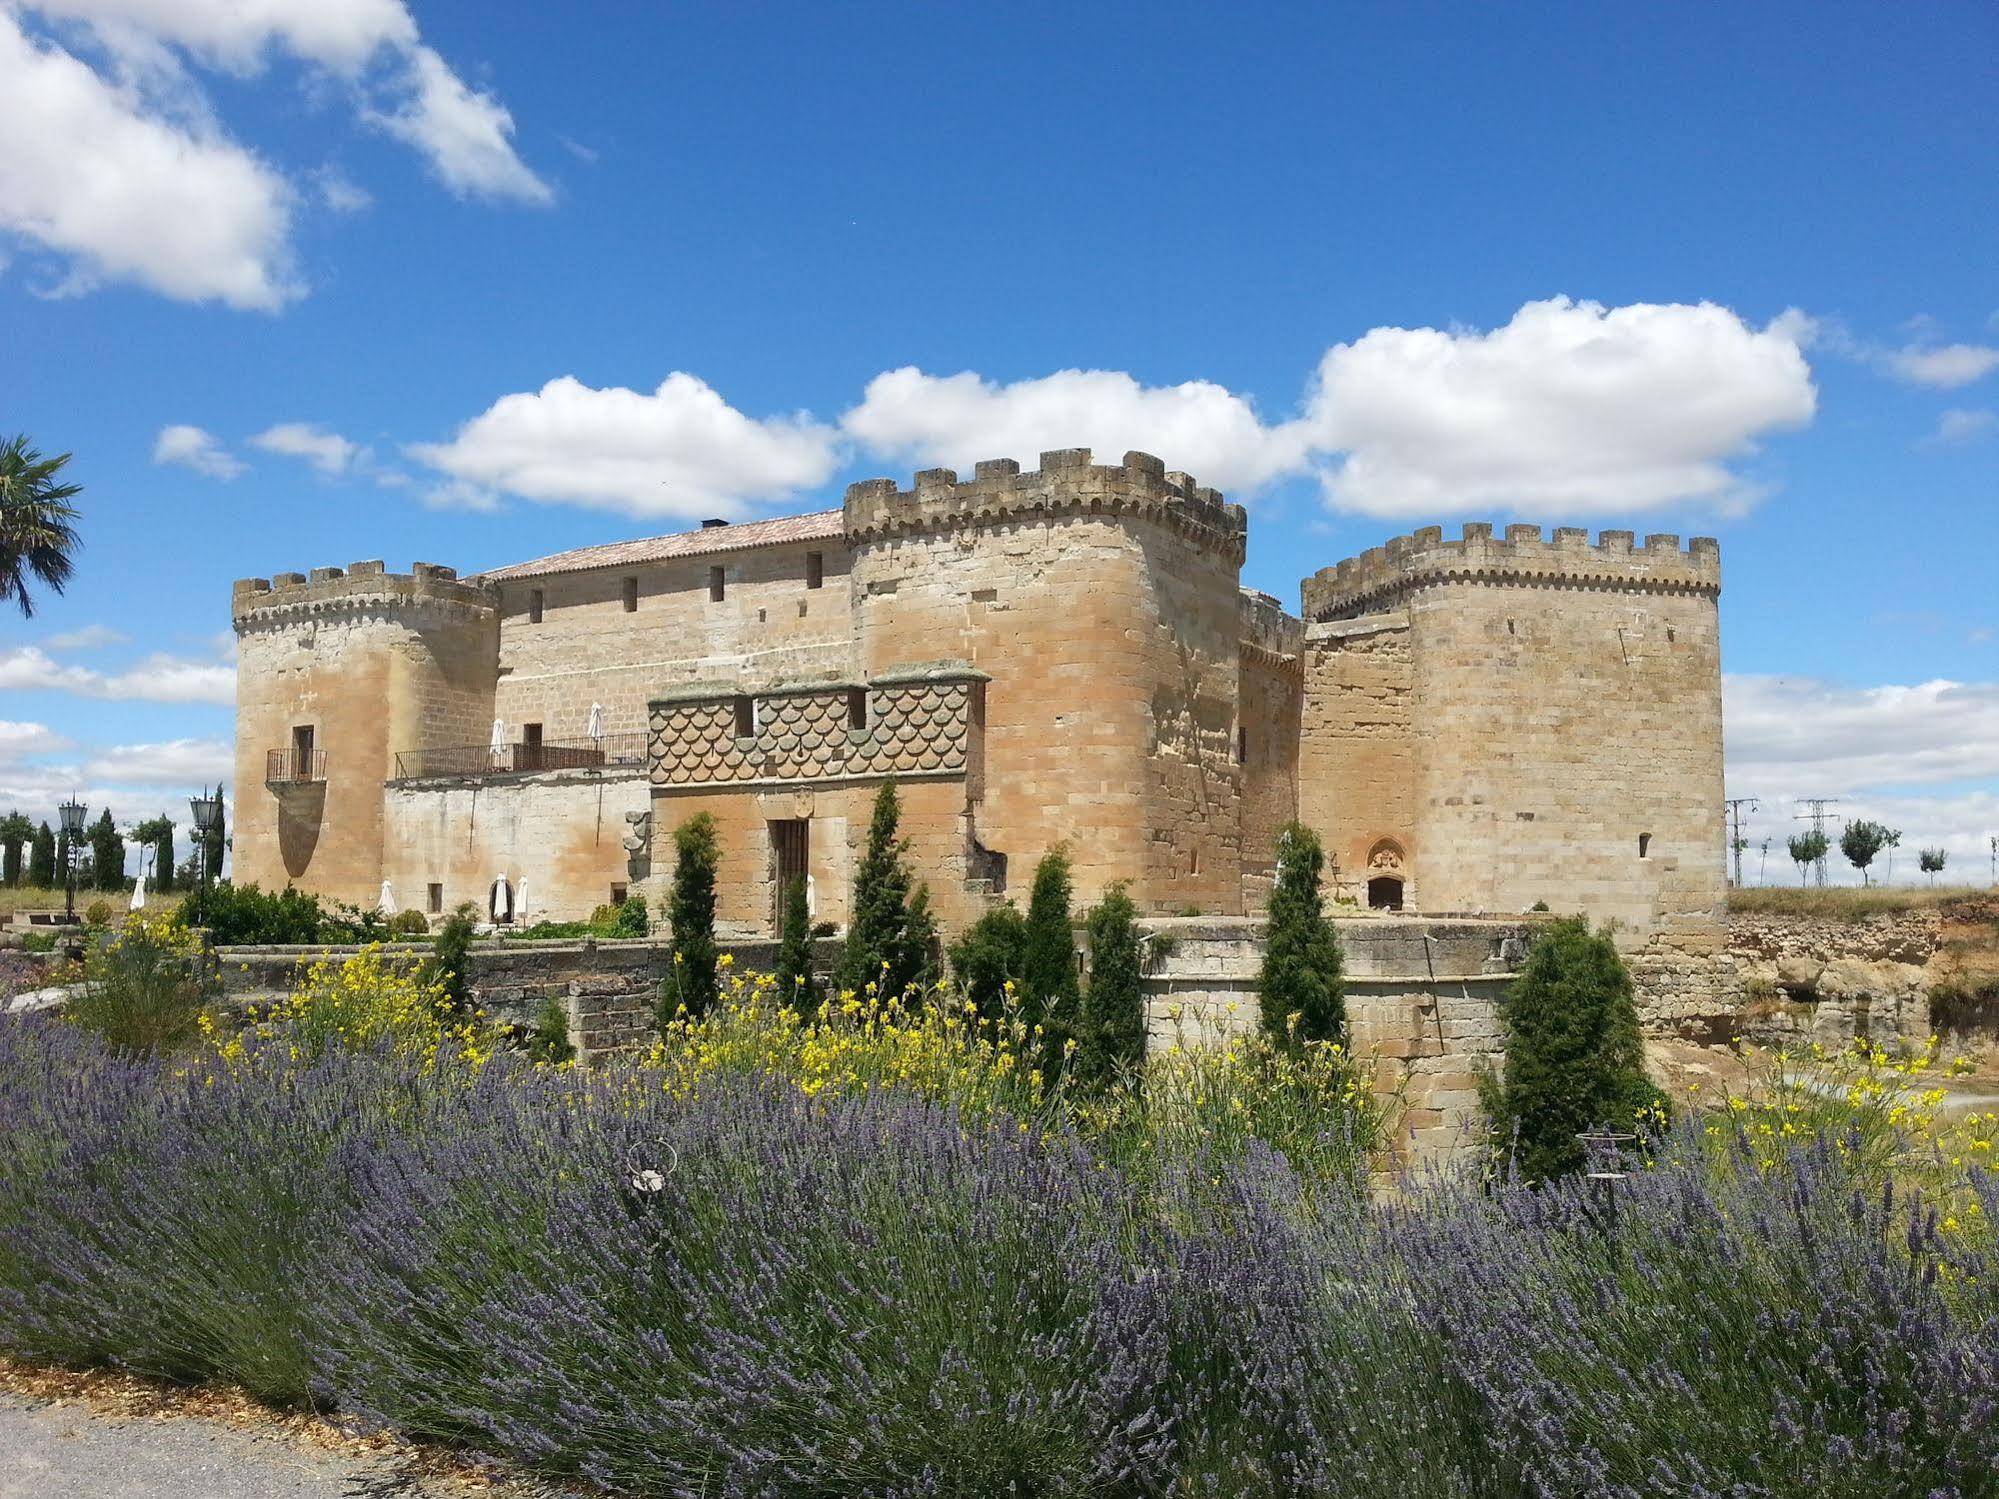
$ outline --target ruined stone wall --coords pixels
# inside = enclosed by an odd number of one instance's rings
[[[1086,449],[1042,454],[1040,471],[1024,473],[1011,461],[984,462],[966,484],[948,469],[922,472],[909,492],[884,479],[850,486],[845,507],[861,665],[869,673],[942,655],[965,659],[991,678],[984,707],[989,774],[973,819],[979,843],[1006,855],[1021,882],[1046,850],[1065,842],[1072,853],[1078,902],[1092,903],[1112,880],[1129,880],[1140,907],[1240,909],[1240,779],[1233,755],[1239,647],[1237,584],[1245,523],[1244,512],[1145,454],[1128,454],[1120,466],[1093,465]]]
[[[1240,808],[1243,911],[1262,910],[1274,876],[1276,845],[1281,828],[1298,815],[1300,726],[1303,703],[1300,622],[1284,613],[1273,598],[1247,592],[1243,595],[1238,690],[1238,747],[1242,786]]]
[[[1328,860],[1327,883],[1333,892],[1363,903],[1371,864],[1404,881],[1403,903],[1412,909],[1423,905],[1425,852],[1419,838],[1415,787],[1418,759],[1418,730],[1412,715],[1411,655],[1407,613],[1392,612],[1343,621],[1308,624],[1303,633],[1303,693],[1298,760],[1298,816],[1321,836]]]
[[[498,582],[500,662],[497,714],[515,737],[524,723],[541,723],[547,741],[583,740],[592,703],[603,705],[602,727],[607,736],[645,730],[649,696],[662,687],[721,677],[757,686],[777,681],[849,675],[852,667],[847,548],[835,537],[735,551],[717,550],[664,561],[506,578]],[[823,561],[822,587],[808,588],[807,557],[816,552]],[[724,571],[724,599],[711,600],[709,574],[716,565]],[[637,609],[625,610],[626,579],[637,581]],[[538,590],[543,597],[540,622],[530,620],[530,598]],[[468,744],[486,743],[489,723]]]
[[[289,885],[359,905],[373,906],[383,877],[383,785],[401,748],[440,744],[480,732],[490,718],[495,685],[496,621],[489,592],[457,581],[451,569],[419,564],[412,575],[389,575],[379,561],[236,583],[231,608],[238,641],[238,698],[233,866],[236,879],[276,889]],[[315,751],[324,754],[324,781],[288,766],[279,781],[267,782],[267,752],[292,750],[294,729],[311,726]]]
[[[1371,1060],[1377,1092],[1392,1105],[1399,1154],[1407,1161],[1441,1157],[1478,1139],[1477,1073],[1481,1064],[1495,1062],[1503,1048],[1499,1009],[1507,985],[1524,956],[1531,926],[1523,922],[1425,918],[1355,917],[1334,920],[1346,958],[1349,1039],[1355,1055]],[[1150,1049],[1225,1044],[1229,1037],[1252,1033],[1261,1023],[1256,987],[1265,941],[1262,921],[1246,919],[1151,919],[1143,924],[1148,954],[1144,981]]]
[[[440,883],[444,912],[469,899],[484,915],[493,881],[503,875],[517,891],[526,880],[527,909],[516,903],[516,919],[578,920],[611,899],[613,884],[642,891],[650,863],[635,863],[624,842],[633,829],[628,815],[650,810],[649,787],[642,767],[487,777],[443,777],[392,782],[376,791],[383,809],[382,871],[402,909],[428,910],[428,886]]]
[[[1678,536],[1653,536],[1635,548],[1629,532],[1606,532],[1594,547],[1581,530],[1561,529],[1545,542],[1537,526],[1511,526],[1501,541],[1484,525],[1467,525],[1462,541],[1444,542],[1437,527],[1404,537],[1306,581],[1307,610],[1315,620],[1344,621],[1394,608],[1409,614],[1411,712],[1418,734],[1416,795],[1422,904],[1431,910],[1520,911],[1539,901],[1645,932],[1663,924],[1712,927],[1719,919],[1724,883],[1717,547],[1704,537],[1682,552]]]

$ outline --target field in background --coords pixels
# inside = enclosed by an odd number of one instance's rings
[[[1999,893],[1984,887],[1950,886],[1896,886],[1862,887],[1769,886],[1737,888],[1729,892],[1729,909],[1736,913],[1794,915],[1853,920],[1880,913],[1946,907],[1956,903],[1991,903],[1999,913]]]
[[[18,910],[61,910],[66,902],[63,888],[47,889],[23,886],[19,887],[0,887],[0,922],[6,921]],[[122,916],[129,907],[131,891],[103,892],[79,887],[76,893],[76,908],[81,913],[93,900],[104,899],[116,914]],[[177,907],[183,897],[180,891],[165,895],[149,889],[148,909]]]

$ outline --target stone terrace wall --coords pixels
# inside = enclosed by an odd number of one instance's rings
[[[1335,917],[1346,960],[1349,1035],[1356,1054],[1375,1058],[1377,1091],[1395,1099],[1403,1152],[1411,1160],[1442,1156],[1470,1142],[1478,1129],[1477,1068],[1500,1052],[1499,1002],[1525,951],[1531,924],[1515,920]],[[1149,1047],[1212,1045],[1254,1030],[1260,1022],[1256,986],[1262,956],[1264,923],[1256,918],[1182,918],[1145,921],[1148,960],[1145,981]]]

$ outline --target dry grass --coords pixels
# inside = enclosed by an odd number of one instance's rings
[[[1896,885],[1867,887],[1772,886],[1739,888],[1728,893],[1731,913],[1795,915],[1857,921],[1872,915],[1944,907],[1953,902],[1988,898],[1994,893],[1981,887]]]
[[[63,888],[9,887],[0,886],[0,923],[8,921],[17,910],[62,910],[66,901]],[[129,906],[130,891],[103,892],[79,886],[76,895],[76,908],[81,913],[93,900],[104,900],[121,916]],[[180,892],[164,894],[148,889],[148,909],[169,909],[177,906],[184,897]]]

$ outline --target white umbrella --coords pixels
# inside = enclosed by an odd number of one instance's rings
[[[136,911],[144,909],[146,904],[146,875],[143,868],[137,878],[129,909]]]
[[[529,900],[529,884],[525,877],[517,884],[515,892],[515,908],[518,914],[519,922],[524,925],[529,924],[531,915]]]
[[[589,710],[587,729],[587,737],[593,740],[601,740],[604,736],[602,717],[603,710],[601,704],[593,702]]]
[[[496,757],[503,753],[507,746],[505,724],[503,719],[497,717],[493,722],[491,734],[490,747],[491,754]]]
[[[382,883],[378,903],[378,908],[383,915],[396,915],[397,907],[391,882],[385,879]]]
[[[513,908],[513,897],[511,888],[503,873],[495,877],[491,888],[489,902],[489,911],[494,923],[504,923],[511,919]]]

